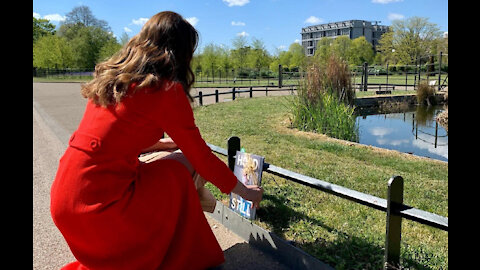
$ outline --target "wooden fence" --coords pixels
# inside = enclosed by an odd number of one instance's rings
[[[446,231],[448,231],[448,218],[403,204],[404,179],[400,176],[392,176],[389,180],[387,184],[388,191],[386,199],[373,196],[300,174],[265,162],[263,167],[263,171],[324,192],[382,211],[386,213],[386,231],[385,242],[384,269],[400,269],[400,263],[401,226],[403,218]],[[236,152],[240,150],[240,137],[229,137],[226,149],[210,144],[208,144],[212,151],[228,157],[228,166],[233,172]]]

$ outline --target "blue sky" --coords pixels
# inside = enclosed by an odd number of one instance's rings
[[[442,32],[448,32],[448,0],[442,0],[155,0],[138,0],[134,1],[120,0],[33,0],[33,15],[38,18],[48,18],[54,25],[59,25],[62,19],[76,6],[85,5],[89,7],[96,18],[107,21],[113,32],[119,39],[125,31],[131,37],[138,33],[146,19],[161,11],[168,10],[175,11],[191,22],[200,33],[200,50],[206,45],[211,43],[231,47],[232,41],[237,35],[244,35],[250,43],[253,37],[262,40],[267,50],[272,54],[280,50],[287,50],[291,43],[301,40],[300,34],[302,27],[323,23],[355,19],[373,21],[381,21],[381,25],[390,25],[394,19],[405,19],[415,16],[428,18],[430,22],[437,24]]]

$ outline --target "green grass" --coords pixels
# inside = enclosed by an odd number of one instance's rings
[[[226,141],[231,136],[239,136],[243,147],[250,153],[254,153],[265,157],[266,162],[312,177],[376,196],[386,198],[388,179],[394,175],[400,175],[405,179],[404,203],[417,208],[448,217],[448,163],[413,157],[392,151],[383,151],[373,148],[328,138],[324,136],[301,132],[288,128],[290,96],[244,99],[194,108],[196,122],[205,140],[210,143],[226,148]],[[385,234],[385,213],[286,180],[264,172],[262,182],[265,192],[255,223],[260,226],[277,234],[285,239],[293,241],[295,245],[337,269],[380,269],[383,265]],[[403,220],[401,260],[403,266],[412,269],[448,269],[448,233],[437,229],[410,221]],[[228,205],[228,195],[221,194],[218,189],[208,183],[207,186],[219,200]]]

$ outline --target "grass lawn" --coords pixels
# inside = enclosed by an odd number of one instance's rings
[[[238,136],[247,152],[263,156],[268,163],[325,181],[379,197],[386,198],[388,179],[394,175],[401,175],[405,180],[404,203],[414,207],[448,217],[448,163],[422,158],[329,138],[323,135],[302,132],[289,128],[289,108],[292,96],[247,99],[241,98],[234,101],[194,108],[196,122],[205,140],[210,143],[226,148],[226,141],[231,136]],[[262,182],[265,192],[255,223],[287,240],[291,240],[297,246],[312,255],[338,269],[382,269],[385,240],[385,213],[291,182],[264,172]],[[401,261],[403,266],[412,269],[448,269],[448,232],[403,219],[402,226],[402,240]],[[222,203],[228,204],[228,196],[221,194],[217,188],[208,183],[207,186]]]

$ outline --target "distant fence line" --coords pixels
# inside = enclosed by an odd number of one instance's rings
[[[371,66],[366,63],[360,66],[351,67],[352,86],[358,91],[379,90],[416,90],[421,81],[427,80],[432,83],[436,90],[440,90],[448,86],[448,63],[448,54],[441,53],[438,55],[429,55],[419,58],[415,63],[408,65],[373,65]],[[195,72],[195,88],[208,87],[269,87],[298,86],[300,82],[305,76],[305,72],[295,71],[286,71],[280,64],[278,70],[274,72],[268,69],[243,69],[237,70],[233,69],[217,70],[213,69],[208,72]],[[33,67],[33,77],[41,78],[78,79],[84,79],[93,76],[93,70],[89,69],[60,68],[39,68]]]

